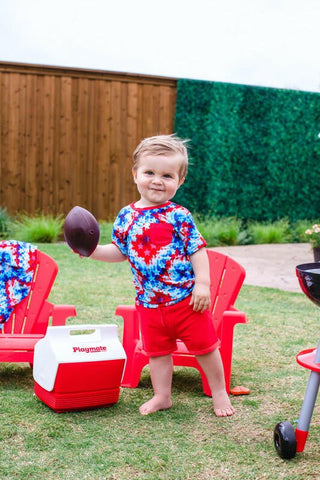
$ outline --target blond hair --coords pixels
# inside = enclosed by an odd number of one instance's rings
[[[171,135],[161,135],[149,137],[142,140],[133,153],[133,171],[138,167],[139,161],[143,155],[171,155],[178,154],[181,158],[181,164],[179,174],[180,179],[185,177],[187,175],[188,167],[188,154],[186,144],[189,140],[184,140],[173,134]]]

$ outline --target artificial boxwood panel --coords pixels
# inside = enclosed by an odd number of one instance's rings
[[[179,190],[174,200],[184,205],[193,212],[268,221],[286,217],[293,222],[299,219],[315,219],[320,217],[320,98],[320,94],[314,93],[193,80],[178,80],[178,86],[175,123],[175,132],[181,137],[190,139],[189,149],[190,165],[186,182]]]

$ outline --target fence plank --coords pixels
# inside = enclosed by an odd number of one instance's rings
[[[10,80],[8,88],[9,98],[9,114],[8,137],[9,148],[8,149],[7,160],[9,169],[7,181],[8,185],[7,191],[12,190],[13,196],[12,202],[16,208],[19,204],[23,187],[22,182],[23,177],[21,169],[21,165],[19,165],[18,148],[18,136],[19,114],[19,75],[15,75]]]
[[[43,79],[44,86],[43,97],[43,115],[46,116],[46,120],[43,124],[43,144],[42,169],[42,182],[41,180],[42,190],[41,201],[42,209],[47,213],[51,213],[55,214],[57,210],[53,200],[53,190],[54,170],[53,166],[54,162],[56,147],[55,136],[56,132],[55,123],[55,77],[49,76],[44,76]]]

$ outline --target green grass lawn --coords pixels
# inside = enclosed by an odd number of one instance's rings
[[[236,306],[247,313],[250,322],[246,325],[237,325],[235,333],[232,385],[243,385],[251,389],[250,396],[232,397],[237,413],[231,418],[219,419],[214,416],[210,399],[203,395],[199,373],[194,369],[180,368],[175,370],[173,381],[173,409],[143,417],[138,412],[138,406],[152,395],[148,368],[145,369],[138,389],[122,389],[118,403],[112,407],[87,411],[56,414],[34,396],[32,372],[26,364],[0,364],[1,399],[0,422],[1,447],[0,452],[1,479],[92,480],[141,480],[276,479],[298,480],[320,479],[320,410],[318,401],[314,411],[305,450],[290,461],[284,461],[277,456],[273,444],[273,429],[278,421],[298,419],[310,372],[296,364],[295,356],[299,351],[316,346],[319,336],[320,312],[303,294],[286,292],[273,289],[243,286]],[[40,247],[57,261],[60,269],[50,297],[54,303],[75,304],[78,316],[69,320],[69,324],[102,323],[117,323],[121,337],[122,319],[113,315],[118,303],[133,303],[134,294],[129,267],[126,263],[108,265],[77,257],[63,244],[47,244]]]

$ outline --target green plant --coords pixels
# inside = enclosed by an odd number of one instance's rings
[[[305,232],[306,236],[308,240],[311,244],[313,248],[318,247],[320,247],[320,224],[313,224],[311,228],[308,228]]]
[[[218,246],[230,245],[234,245],[238,244],[239,237],[241,230],[242,224],[241,220],[234,217],[221,218],[209,217],[203,217],[199,216],[201,217],[196,218],[197,225],[200,232],[206,240],[209,247]]]
[[[62,216],[53,217],[52,215],[40,215],[33,217],[29,217],[26,215],[21,215],[14,223],[12,230],[15,239],[26,242],[35,243],[33,242],[42,243],[51,243],[56,241],[61,233],[64,220]]]
[[[281,243],[286,243],[290,237],[289,230],[289,224],[288,220],[283,219],[275,222],[263,223],[253,222],[248,225],[248,233],[252,240],[252,244],[258,244]]]
[[[308,236],[306,235],[306,231],[309,227],[311,223],[315,225],[316,221],[310,222],[310,220],[300,220],[298,221],[293,223],[290,227],[290,241],[299,243],[302,242],[309,242]]]
[[[11,222],[12,222],[10,217],[8,213],[6,208],[0,207],[0,238],[8,238],[8,237],[10,230]]]

